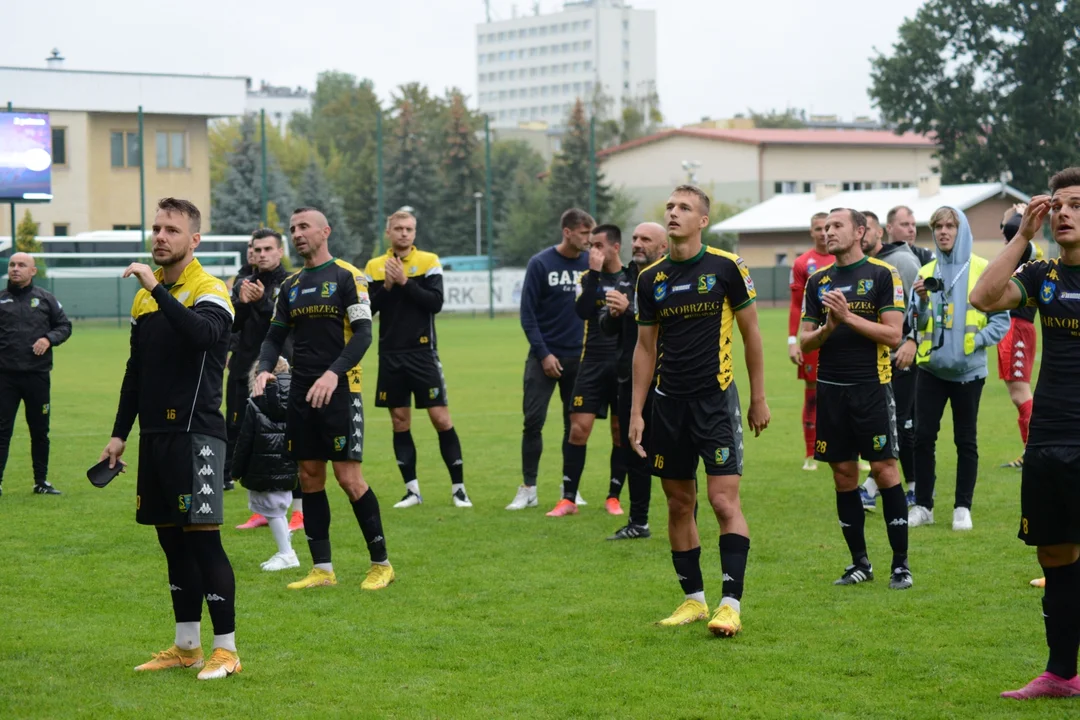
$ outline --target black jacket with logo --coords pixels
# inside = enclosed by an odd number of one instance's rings
[[[619,382],[627,382],[631,379],[633,355],[637,340],[637,332],[638,328],[634,310],[637,279],[640,269],[636,264],[632,263],[622,269],[618,290],[626,295],[629,301],[629,308],[618,318],[611,316],[606,303],[599,313],[599,326],[603,332],[617,338],[617,375]]]
[[[64,343],[71,336],[72,326],[54,295],[32,283],[22,288],[15,287],[9,282],[6,288],[0,290],[0,372],[49,372],[53,366],[52,348]],[[34,354],[32,348],[35,342],[44,337],[50,341],[51,346],[40,356]]]
[[[232,300],[235,312],[232,328],[236,339],[231,348],[233,355],[229,365],[232,372],[245,376],[251,367],[258,359],[262,343],[268,332],[281,286],[289,273],[280,265],[273,270],[249,275],[238,276],[232,290]],[[244,280],[262,282],[264,289],[263,297],[255,303],[240,303],[239,289]],[[291,360],[291,339],[287,339],[282,351],[283,356]]]
[[[274,491],[292,491],[297,484],[298,467],[287,451],[286,428],[286,419],[291,377],[287,372],[276,375],[276,382],[267,382],[263,396],[250,398],[233,456],[232,474],[248,490],[263,492]]]

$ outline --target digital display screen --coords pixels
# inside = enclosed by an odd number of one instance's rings
[[[51,179],[52,159],[52,137],[49,116],[45,113],[0,112],[0,202],[44,202],[52,199]]]

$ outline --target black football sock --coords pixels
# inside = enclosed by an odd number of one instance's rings
[[[373,489],[369,488],[358,500],[352,502],[353,510],[365,539],[369,552],[370,558],[373,563],[387,563],[388,556],[381,519],[379,504]]]
[[[703,581],[700,566],[700,558],[701,550],[700,546],[686,551],[671,551],[673,565],[683,591],[687,596],[703,592]]]
[[[449,472],[452,485],[463,484],[463,463],[462,452],[459,439],[455,429],[452,427],[447,430],[438,432],[438,437],[441,454]]]
[[[750,545],[749,538],[735,534],[722,534],[719,538],[719,548],[722,571],[723,575],[722,596],[741,600],[743,592],[745,573]]]
[[[203,590],[206,598],[215,636],[225,635],[235,632],[235,576],[229,559],[222,545],[220,531],[207,531],[198,530],[184,533],[187,546],[196,559],[201,573]]]
[[[304,492],[302,498],[304,509],[304,532],[306,536],[314,565],[331,564],[331,547],[329,533],[331,519],[328,498],[325,490],[312,493]]]
[[[620,447],[612,447],[610,457],[610,477],[608,498],[619,498],[627,476],[627,469],[624,450]]]
[[[585,463],[587,446],[566,443],[564,447],[563,486],[563,498],[575,503]]]
[[[169,582],[175,619],[176,623],[200,622],[203,602],[202,577],[195,556],[190,553],[185,543],[183,530],[178,527],[158,527],[157,532],[159,543],[163,550],[167,561]]]
[[[1080,560],[1070,565],[1059,567],[1044,567],[1045,589],[1042,603],[1049,656],[1046,670],[1065,679],[1071,679],[1077,675],[1077,658],[1080,647]]]
[[[409,429],[405,432],[393,432],[393,446],[396,460],[404,482],[407,483],[417,479],[416,474],[417,451]]]
[[[864,531],[865,517],[858,489],[850,491],[836,493],[836,501],[838,516],[845,540],[849,548],[853,564],[869,565],[866,548]]]
[[[908,511],[905,494],[901,486],[898,484],[890,488],[879,489],[882,500],[883,517],[885,522],[889,541],[893,553],[892,568],[907,567],[908,539],[908,525],[907,521]]]
[[[642,464],[641,468],[636,466],[628,470],[628,478],[630,502],[629,519],[630,523],[641,526],[647,526],[651,496],[651,476],[647,467]]]

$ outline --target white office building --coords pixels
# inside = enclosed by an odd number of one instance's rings
[[[597,86],[614,101],[613,114],[621,114],[624,98],[646,96],[655,90],[656,72],[656,24],[654,11],[632,9],[624,0],[583,0],[565,3],[562,12],[524,16],[477,25],[478,108],[490,116],[493,127],[513,127],[522,122],[544,121],[551,125],[561,125],[576,99],[591,100]]]

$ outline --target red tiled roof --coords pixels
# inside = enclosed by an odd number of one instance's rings
[[[675,136],[683,136],[754,145],[819,145],[931,148],[936,145],[931,138],[910,132],[899,135],[887,130],[781,129],[728,129],[681,128],[663,131],[600,151],[597,157],[603,157]]]

